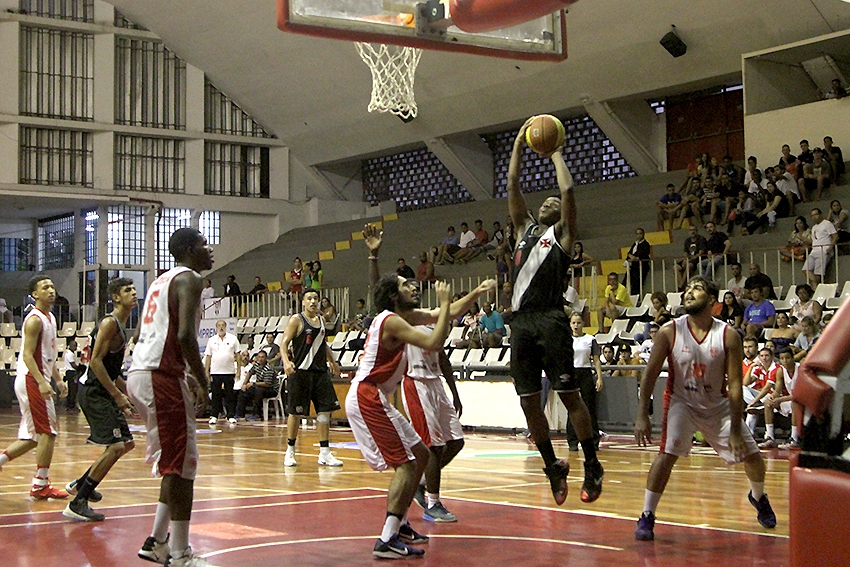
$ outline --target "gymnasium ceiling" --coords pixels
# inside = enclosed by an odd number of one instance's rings
[[[367,113],[372,76],[349,42],[282,33],[276,27],[275,0],[110,0],[129,19],[150,29],[181,57],[206,72],[214,83],[284,142],[303,165],[329,164],[417,145],[426,140],[460,132],[496,130],[505,125],[516,125],[529,115],[544,112],[582,112],[582,98],[599,101],[671,95],[740,79],[742,54],[850,28],[850,3],[839,0],[581,0],[572,6],[567,17],[569,59],[560,63],[535,63],[431,51],[423,52],[414,86],[420,115],[408,125],[391,115]],[[689,51],[674,60],[658,42],[674,23]]]

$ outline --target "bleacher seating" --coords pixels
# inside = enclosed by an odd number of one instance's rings
[[[838,285],[839,284],[820,283],[814,291],[814,295],[813,299],[824,305],[829,298],[835,297]]]
[[[76,333],[78,337],[87,337],[90,335],[96,324],[97,323],[89,321],[87,322],[81,322],[79,328]]]

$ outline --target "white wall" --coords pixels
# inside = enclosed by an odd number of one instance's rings
[[[812,148],[822,146],[823,137],[828,135],[832,137],[835,144],[845,150],[845,160],[849,156],[847,148],[850,148],[850,97],[839,100],[826,100],[758,114],[745,116],[745,146],[747,155],[754,155],[764,167],[777,163],[781,153],[781,145],[788,143],[795,154],[799,151],[799,140],[808,139]]]

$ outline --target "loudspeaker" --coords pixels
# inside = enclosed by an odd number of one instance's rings
[[[687,50],[687,46],[677,35],[674,31],[670,31],[660,40],[660,44],[674,57],[679,57],[685,54]]]

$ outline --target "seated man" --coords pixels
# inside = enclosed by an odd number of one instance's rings
[[[275,370],[269,365],[265,351],[259,351],[255,357],[254,363],[252,367],[248,372],[248,378],[249,382],[243,385],[243,391],[247,394],[241,399],[242,407],[237,407],[236,415],[244,415],[245,409],[248,399],[253,399],[254,409],[253,419],[260,419],[259,413],[262,407],[262,403],[263,399],[277,397],[280,386],[280,383]],[[256,381],[251,381],[253,377]]]
[[[805,200],[816,191],[816,194],[813,200],[821,200],[823,189],[830,187],[832,176],[832,170],[829,163],[824,158],[824,154],[822,148],[815,148],[813,154],[813,162],[804,164],[803,169],[803,174],[798,181],[798,187]]]
[[[456,234],[454,226],[449,226],[447,230],[447,236],[442,241],[438,248],[438,253],[435,258],[435,263],[438,265],[442,265],[446,257],[450,257],[460,249],[459,242],[459,238]]]
[[[488,300],[483,303],[483,314],[479,321],[479,325],[484,334],[481,341],[482,347],[487,348],[501,347],[503,338],[505,334],[505,328],[502,316],[497,312],[492,309],[492,305]]]
[[[681,205],[682,199],[681,195],[676,192],[676,188],[674,184],[668,184],[666,188],[666,193],[656,202],[657,212],[657,226],[659,231],[665,230],[665,221],[669,220],[672,228],[673,220],[676,216]]]
[[[608,284],[604,292],[605,300],[598,310],[598,323],[600,331],[602,331],[606,317],[612,320],[619,318],[624,314],[627,307],[632,307],[631,298],[625,286],[620,283],[616,272],[611,272],[608,276]]]
[[[698,234],[698,230],[696,226],[689,227],[689,236],[683,243],[685,258],[676,261],[675,268],[677,275],[679,291],[683,291],[685,284],[691,276],[696,275],[697,270],[697,266],[701,258],[706,254],[707,246],[707,242],[705,238]]]
[[[489,236],[486,230],[483,229],[483,221],[479,219],[475,221],[475,226],[474,237],[471,242],[467,243],[465,247],[461,244],[461,248],[453,257],[454,261],[462,264],[471,260],[483,252],[485,246],[489,241]]]
[[[773,328],[775,324],[776,312],[772,302],[764,298],[763,289],[759,286],[754,286],[749,290],[752,303],[745,309],[743,323],[746,329],[746,337],[760,338],[765,328]]]
[[[793,418],[792,394],[799,366],[794,359],[791,349],[782,349],[779,354],[780,365],[777,369],[775,387],[763,398],[765,425],[765,441],[759,444],[759,448],[766,449],[778,448],[785,449],[800,448],[797,427]],[[791,433],[788,443],[777,446],[774,423],[776,411],[785,417],[792,417]]]
[[[763,412],[763,399],[774,390],[776,383],[776,376],[780,369],[774,359],[774,352],[770,349],[765,347],[758,351],[758,355],[749,367],[743,378],[743,400],[746,405],[745,411],[748,415],[746,421],[748,427],[754,435],[758,420],[758,415]]]
[[[731,241],[725,233],[716,230],[716,226],[714,222],[707,222],[705,226],[707,233],[706,243],[707,257],[702,260],[700,265],[702,274],[712,279],[716,279],[719,274],[719,270],[722,266],[731,248]]]

